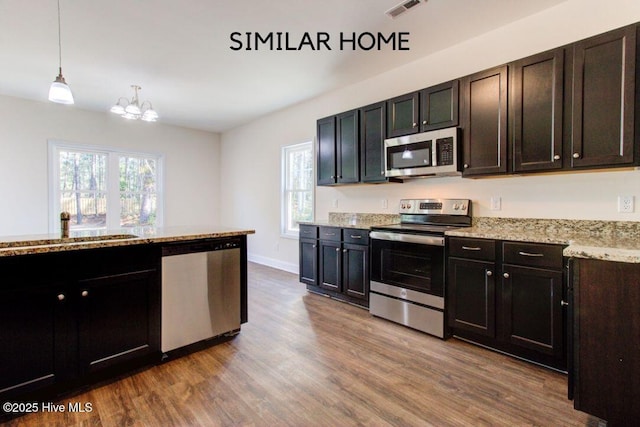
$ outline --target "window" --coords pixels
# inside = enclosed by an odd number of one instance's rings
[[[282,147],[282,236],[297,237],[299,232],[298,221],[312,221],[314,209],[314,181],[313,162],[312,141],[299,144]]]
[[[156,154],[123,152],[101,147],[92,147],[49,141],[50,182],[50,207],[51,211],[50,232],[57,232],[60,226],[59,221],[60,212],[66,211],[71,214],[70,226],[71,230],[90,230],[158,226],[162,225],[162,217],[160,197],[162,157]]]

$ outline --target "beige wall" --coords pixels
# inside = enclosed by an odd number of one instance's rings
[[[80,144],[108,146],[134,151],[151,152],[163,154],[165,163],[164,208],[164,225],[212,225],[220,223],[219,210],[219,164],[220,146],[219,135],[156,123],[130,122],[111,114],[82,111],[74,107],[0,96],[0,194],[2,198],[2,207],[0,211],[0,236],[47,233],[49,221],[47,140],[52,139]]]
[[[397,69],[286,109],[223,134],[221,152],[222,161],[221,216],[224,222],[255,228],[257,233],[249,243],[250,259],[291,270],[297,269],[297,241],[280,237],[280,146],[314,139],[316,119],[462,76],[623,26],[640,20],[640,3],[636,0],[614,0],[606,2],[591,0],[569,0],[555,7]],[[326,219],[329,211],[395,213],[400,198],[433,196],[471,198],[474,202],[474,214],[480,216],[534,217],[624,220],[640,221],[640,170],[597,173],[582,173],[470,180],[457,177],[414,181],[402,184],[366,185],[339,187],[319,187],[316,191],[316,219]],[[633,195],[636,199],[636,213],[619,215],[616,210],[616,199],[618,194]],[[488,210],[491,196],[502,197],[502,211]],[[382,209],[382,200],[387,200],[389,209]],[[332,207],[337,200],[337,208]]]

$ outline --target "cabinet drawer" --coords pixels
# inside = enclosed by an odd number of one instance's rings
[[[453,237],[449,239],[449,256],[452,256],[465,258],[485,260],[495,260],[495,241],[486,239],[458,238]]]
[[[319,226],[319,239],[323,240],[336,241],[341,241],[342,237],[342,229],[337,227]]]
[[[318,227],[314,225],[310,225],[300,224],[299,229],[300,229],[299,236],[301,238],[308,238],[317,239],[318,237]]]
[[[559,245],[541,244],[510,242],[503,242],[503,262],[509,264],[556,269],[562,269],[563,265],[563,247]]]
[[[368,245],[369,241],[369,230],[361,229],[343,228],[343,241],[347,243],[357,244]]]

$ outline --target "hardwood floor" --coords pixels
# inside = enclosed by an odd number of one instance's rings
[[[372,316],[365,310],[307,292],[294,275],[259,265],[249,264],[249,322],[233,340],[146,370],[135,375],[70,398],[62,402],[91,403],[93,411],[84,413],[35,413],[10,421],[9,426],[57,425],[62,426],[357,426],[597,426],[598,420],[573,409],[566,397],[566,376],[454,339],[444,341]]]

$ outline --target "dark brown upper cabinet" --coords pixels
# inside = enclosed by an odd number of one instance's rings
[[[458,115],[459,83],[457,79],[452,81],[437,85],[420,91],[420,113],[421,121],[420,128],[421,132],[457,126],[459,122]]]
[[[511,146],[513,150],[513,172],[539,171],[559,169],[563,167],[563,94],[564,72],[564,49],[560,48],[532,56],[515,62],[511,64],[510,110],[512,115]]]
[[[317,120],[317,185],[326,185],[355,183],[359,182],[359,112],[358,109]]]
[[[406,135],[418,133],[421,130],[418,124],[419,116],[419,108],[420,92],[416,91],[411,93],[399,96],[386,101],[387,115],[387,137],[391,138]]]
[[[462,79],[462,115],[463,151],[464,162],[463,169],[463,176],[468,176],[498,174],[507,172],[507,98],[508,70],[507,65],[498,67],[471,75]]]
[[[570,154],[571,158],[571,167],[596,167],[634,164],[634,105],[637,101],[635,88],[636,74],[637,33],[636,26],[630,26],[578,42],[573,45],[573,81],[572,134]]]
[[[317,168],[317,185],[328,185],[335,184],[337,175],[336,168],[336,120],[335,116],[330,116],[317,121],[317,142],[316,146]]]
[[[360,109],[360,162],[361,182],[387,182],[384,173],[385,168],[384,161],[384,141],[386,133],[386,102],[379,102]]]
[[[355,183],[359,182],[359,110],[356,109],[337,115],[336,120],[337,165],[337,170],[338,174],[336,180],[337,183]]]

